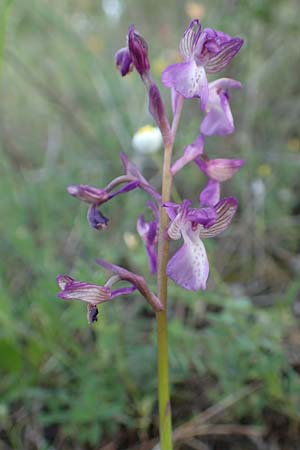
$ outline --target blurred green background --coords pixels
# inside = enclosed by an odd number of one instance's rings
[[[58,273],[67,273],[81,280],[102,282],[106,275],[93,261],[100,257],[143,273],[156,289],[148,274],[146,255],[135,229],[136,217],[146,209],[146,194],[135,192],[106,204],[102,211],[111,219],[109,228],[102,233],[89,229],[86,220],[86,207],[66,193],[66,185],[80,183],[102,187],[120,172],[119,151],[125,151],[158,187],[162,152],[149,156],[138,155],[132,148],[132,137],[137,128],[153,122],[147,111],[146,92],[136,72],[122,80],[114,66],[113,53],[124,44],[128,25],[133,22],[149,43],[153,74],[160,86],[160,70],[176,60],[179,40],[189,20],[198,16],[205,26],[243,37],[246,45],[222,75],[236,78],[244,84],[243,92],[234,92],[231,101],[237,132],[225,138],[215,137],[207,140],[207,153],[212,156],[245,158],[247,164],[234,178],[223,186],[223,195],[236,195],[240,202],[239,212],[232,226],[221,238],[205,242],[212,270],[206,293],[189,293],[170,283],[170,357],[174,427],[178,427],[208,407],[229,398],[233,403],[210,421],[215,424],[235,425],[235,430],[217,436],[214,432],[182,439],[176,448],[299,450],[300,398],[300,238],[299,41],[299,0],[223,0],[194,2],[118,0],[1,0],[0,19],[0,187],[1,234],[0,253],[0,450],[152,449],[158,434],[157,425],[155,323],[153,314],[138,295],[101,306],[99,322],[92,328],[87,326],[85,305],[75,302],[68,304],[58,300],[55,278]],[[190,101],[185,107],[175,149],[177,155],[196,137],[200,121],[197,102]],[[195,166],[184,168],[174,181],[181,198],[190,197],[195,203],[205,181]],[[170,111],[169,92],[162,87],[162,92]]]

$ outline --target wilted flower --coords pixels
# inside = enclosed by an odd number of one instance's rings
[[[237,89],[242,87],[241,83],[235,80],[227,78],[221,78],[209,84],[209,91],[208,102],[206,108],[207,112],[201,124],[200,129],[201,133],[207,136],[215,135],[226,135],[234,132],[234,122],[229,102],[229,94],[228,89],[233,88]]]
[[[163,205],[165,208],[171,220],[168,231],[169,238],[177,240],[183,238],[184,242],[183,246],[179,249],[169,261],[167,268],[167,275],[183,288],[195,291],[206,288],[207,279],[209,274],[209,265],[207,255],[202,240],[204,238],[215,237],[227,229],[237,208],[237,200],[234,198],[224,198],[213,207],[191,208],[191,202],[185,199],[181,205],[169,203]]]
[[[97,320],[98,312],[97,305],[108,301],[118,296],[127,295],[135,291],[136,287],[135,286],[125,287],[113,290],[110,287],[93,284],[76,280],[68,275],[59,275],[56,279],[61,290],[58,294],[58,298],[65,300],[79,300],[88,304],[88,308],[87,315],[89,324]]]
[[[208,101],[209,93],[206,73],[214,73],[223,70],[239,50],[243,44],[243,40],[239,38],[233,38],[225,33],[208,28],[201,30],[201,25],[198,20],[193,20],[185,31],[180,43],[179,50],[185,62],[171,65],[165,69],[162,75],[162,82],[166,87],[173,88],[179,93],[186,98],[200,97],[201,109],[206,109]]]

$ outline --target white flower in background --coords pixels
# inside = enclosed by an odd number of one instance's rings
[[[141,128],[134,134],[132,142],[134,148],[138,153],[145,154],[149,154],[157,152],[161,147],[163,142],[161,133],[159,129],[150,125],[146,125]]]

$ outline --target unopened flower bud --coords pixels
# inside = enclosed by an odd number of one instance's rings
[[[150,69],[150,65],[148,57],[148,47],[147,43],[141,35],[136,31],[134,25],[130,25],[128,32],[128,46],[129,54],[134,66],[141,76],[142,77],[148,74]]]

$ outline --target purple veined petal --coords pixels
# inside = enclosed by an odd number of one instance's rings
[[[107,228],[109,220],[109,219],[104,216],[101,212],[95,205],[91,205],[88,210],[87,217],[88,222],[92,228],[99,230],[103,230],[103,229]]]
[[[213,73],[218,72],[224,69],[238,52],[244,43],[243,39],[236,37],[238,38],[233,38],[228,41],[223,43],[220,47],[220,51],[215,55],[211,57],[205,66],[207,73]]]
[[[201,107],[204,111],[206,107],[208,99],[208,83],[204,67],[196,64],[194,60],[190,60],[192,61],[170,65],[162,72],[162,82],[166,87],[173,88],[184,97],[188,99],[190,98],[199,97],[201,100]]]
[[[138,289],[134,286],[130,286],[132,287],[122,287],[111,291],[111,298],[114,298],[118,296],[128,295],[132,293]]]
[[[205,187],[201,192],[199,198],[201,207],[206,206],[214,206],[219,202],[220,198],[220,183],[214,180],[210,179]]]
[[[207,160],[203,158],[199,158],[196,162],[199,167],[207,176],[213,180],[220,182],[226,181],[232,177],[244,164],[244,160],[228,159],[219,159]]]
[[[88,283],[79,281],[72,279],[72,281],[68,282],[58,294],[58,297],[64,300],[79,300],[94,305],[105,302],[111,299],[111,290],[106,287]],[[61,280],[62,279],[58,280],[59,287],[61,287]],[[60,276],[56,278],[63,277],[67,277],[65,276]]]
[[[155,311],[161,311],[164,309],[162,304],[159,299],[149,288],[143,276],[141,276],[127,270],[121,267],[101,259],[97,259],[96,261],[99,265],[112,272],[118,275],[121,279],[129,282],[139,290],[142,295],[148,302],[152,306]]]
[[[188,225],[189,225],[188,219],[188,215],[190,210],[191,202],[190,200],[185,199],[179,206],[177,214],[175,218],[171,220],[171,221],[167,229],[168,236],[172,239],[175,240],[181,239],[180,238],[182,234],[182,229]]]
[[[92,186],[86,185],[71,185],[67,187],[67,189],[68,193],[73,196],[81,200],[91,204],[95,204],[99,205],[105,202],[109,199],[109,195],[106,190],[102,189],[99,189]]]
[[[173,256],[170,260],[167,266],[167,275],[178,285],[188,290],[197,291],[201,289],[205,291],[208,276],[209,274],[209,264],[205,248],[202,242],[197,235],[197,233],[190,233],[190,235],[185,231],[183,231],[184,244]]]
[[[189,59],[193,53],[198,43],[198,41],[201,35],[201,25],[199,21],[200,20],[195,19],[190,22],[190,23],[184,33],[179,46],[179,50],[182,56],[185,60]]]
[[[204,142],[204,138],[200,135],[198,135],[194,142],[186,147],[184,150],[184,155],[175,162],[172,166],[170,171],[174,175],[186,165],[197,157],[201,155],[203,152]]]
[[[207,228],[200,228],[199,234],[200,238],[209,238],[214,237],[220,234],[228,228],[237,209],[238,205],[237,200],[233,197],[229,197],[221,200],[215,205],[215,209],[217,214],[217,218],[215,223],[211,227]]]
[[[115,55],[115,62],[118,69],[122,77],[126,76],[129,73],[133,70],[133,63],[131,58],[127,47],[125,47],[118,50]]]

